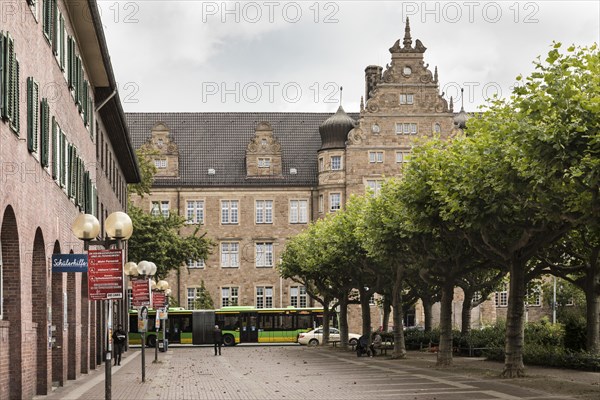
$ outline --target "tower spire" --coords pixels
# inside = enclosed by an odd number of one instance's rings
[[[343,88],[344,87],[340,86],[340,106],[342,106],[342,100]]]
[[[407,17],[406,19],[405,34],[403,42],[404,46],[405,49],[411,48],[412,42],[411,36],[410,35],[410,31],[409,18]]]
[[[449,108],[450,112],[453,112],[453,96],[451,96],[450,99],[450,103]]]
[[[461,110],[459,111],[464,112],[464,88],[461,88]]]
[[[434,83],[437,83],[438,81],[438,70],[437,66],[435,66],[434,79]]]

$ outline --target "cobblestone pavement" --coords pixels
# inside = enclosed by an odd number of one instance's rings
[[[557,392],[544,386],[544,382],[560,379],[559,374],[543,376],[537,374],[541,388],[522,386],[518,380],[504,380],[479,374],[468,373],[470,369],[480,370],[477,363],[471,363],[472,368],[442,369],[432,368],[433,356],[415,353],[406,360],[392,360],[386,357],[358,358],[352,352],[327,348],[311,348],[296,346],[242,346],[223,348],[222,356],[215,356],[211,347],[171,347],[167,353],[159,353],[159,363],[153,363],[155,353],[151,350],[146,353],[146,383],[141,383],[141,360],[139,348],[130,350],[119,367],[113,367],[112,398],[129,400],[142,399],[354,399],[468,400],[501,399],[557,400],[562,399],[600,399],[600,374],[580,372],[585,389],[592,397],[571,397],[563,393],[575,393],[567,390]],[[82,399],[87,400],[104,399],[104,365],[95,371],[56,390],[50,396],[39,396],[35,399]]]

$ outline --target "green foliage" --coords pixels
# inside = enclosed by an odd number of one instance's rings
[[[201,285],[199,289],[199,293],[197,293],[196,298],[194,302],[194,308],[197,309],[207,310],[214,309],[214,303],[212,298],[205,286],[204,280],[202,280]]]
[[[134,193],[143,198],[145,194],[149,194],[154,180],[154,176],[156,173],[156,168],[151,157],[159,153],[155,150],[142,147],[136,150],[137,161],[141,176],[140,182],[136,184],[132,184],[128,185],[128,194]]]
[[[564,326],[564,345],[565,349],[576,352],[585,351],[586,349],[586,319],[582,316],[573,314],[571,315],[566,315],[563,322]]]
[[[206,259],[212,248],[213,244],[209,239],[205,238],[206,233],[200,235],[198,227],[190,236],[180,236],[179,231],[184,225],[185,219],[175,215],[171,215],[165,219],[162,215],[154,216],[134,206],[130,206],[128,212],[133,222],[134,232],[128,243],[128,259],[137,262],[145,260],[154,262],[157,266],[156,279],[164,279],[170,270],[179,268],[189,260]]]

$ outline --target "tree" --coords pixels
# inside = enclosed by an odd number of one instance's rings
[[[202,280],[201,285],[197,293],[196,292],[196,297],[194,301],[194,308],[197,309],[207,310],[214,309],[214,303],[212,298],[205,286],[204,280]]]

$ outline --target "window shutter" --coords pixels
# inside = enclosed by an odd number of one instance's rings
[[[61,187],[66,187],[66,175],[67,171],[66,170],[67,165],[66,154],[67,156],[66,149],[66,137],[62,129],[59,135],[60,137],[60,162],[59,167],[60,183]]]
[[[42,110],[40,118],[41,128],[41,134],[40,151],[41,155],[40,162],[43,167],[48,167],[49,163],[49,155],[50,145],[49,132],[49,107],[47,99],[43,98],[41,105]],[[53,173],[53,178],[55,175]]]
[[[43,32],[45,36],[50,43],[52,42],[52,30],[53,32],[52,25],[53,17],[52,13],[53,9],[53,2],[55,6],[55,0],[43,0]]]
[[[75,70],[74,66],[75,62],[74,57],[74,41],[72,37],[68,35],[67,40],[67,74],[68,86],[70,89],[74,89],[74,70]]]
[[[2,111],[2,117],[10,121],[11,121],[14,113],[14,92],[15,88],[13,84],[14,82],[14,43],[8,32],[4,38],[4,47],[3,51],[4,57],[4,80],[5,86],[4,101]]]
[[[87,80],[83,80],[83,89],[81,98],[82,102],[82,106],[83,116],[84,125],[87,126],[88,124],[88,84]]]
[[[6,65],[6,39],[4,33],[0,31],[0,117],[5,117],[5,109],[7,102],[7,90]]]
[[[50,0],[52,4],[52,11],[53,15],[52,26],[52,47],[54,55],[57,56],[59,55],[59,34],[60,36],[59,27],[59,23],[61,16],[57,6],[57,0]]]
[[[28,77],[27,80],[27,136],[28,150],[31,152],[37,152],[38,148],[38,135],[39,113],[39,87],[32,77]]]
[[[59,30],[60,34],[59,41],[60,41],[59,46],[59,59],[61,70],[65,71],[65,38],[66,32],[64,16],[60,15],[59,24]]]
[[[90,123],[89,121],[90,131],[90,136],[92,141],[94,141],[95,137],[95,129],[96,127],[94,119],[94,106],[91,95],[90,98],[88,102],[89,110],[89,117]],[[92,88],[90,85],[90,92],[92,92]]]
[[[59,155],[60,151],[60,142],[59,133],[57,127],[56,122],[54,117],[52,117],[52,176],[54,180],[60,183],[60,179],[59,175],[60,171],[59,161],[60,159]],[[43,113],[47,113],[49,109],[42,107]],[[47,121],[49,119],[49,115],[47,114],[45,115]]]
[[[20,128],[20,84],[19,86],[20,78],[20,68],[19,61],[14,56],[14,65],[13,82],[12,84],[14,88],[13,101],[13,113],[11,127],[16,135],[19,136]]]

